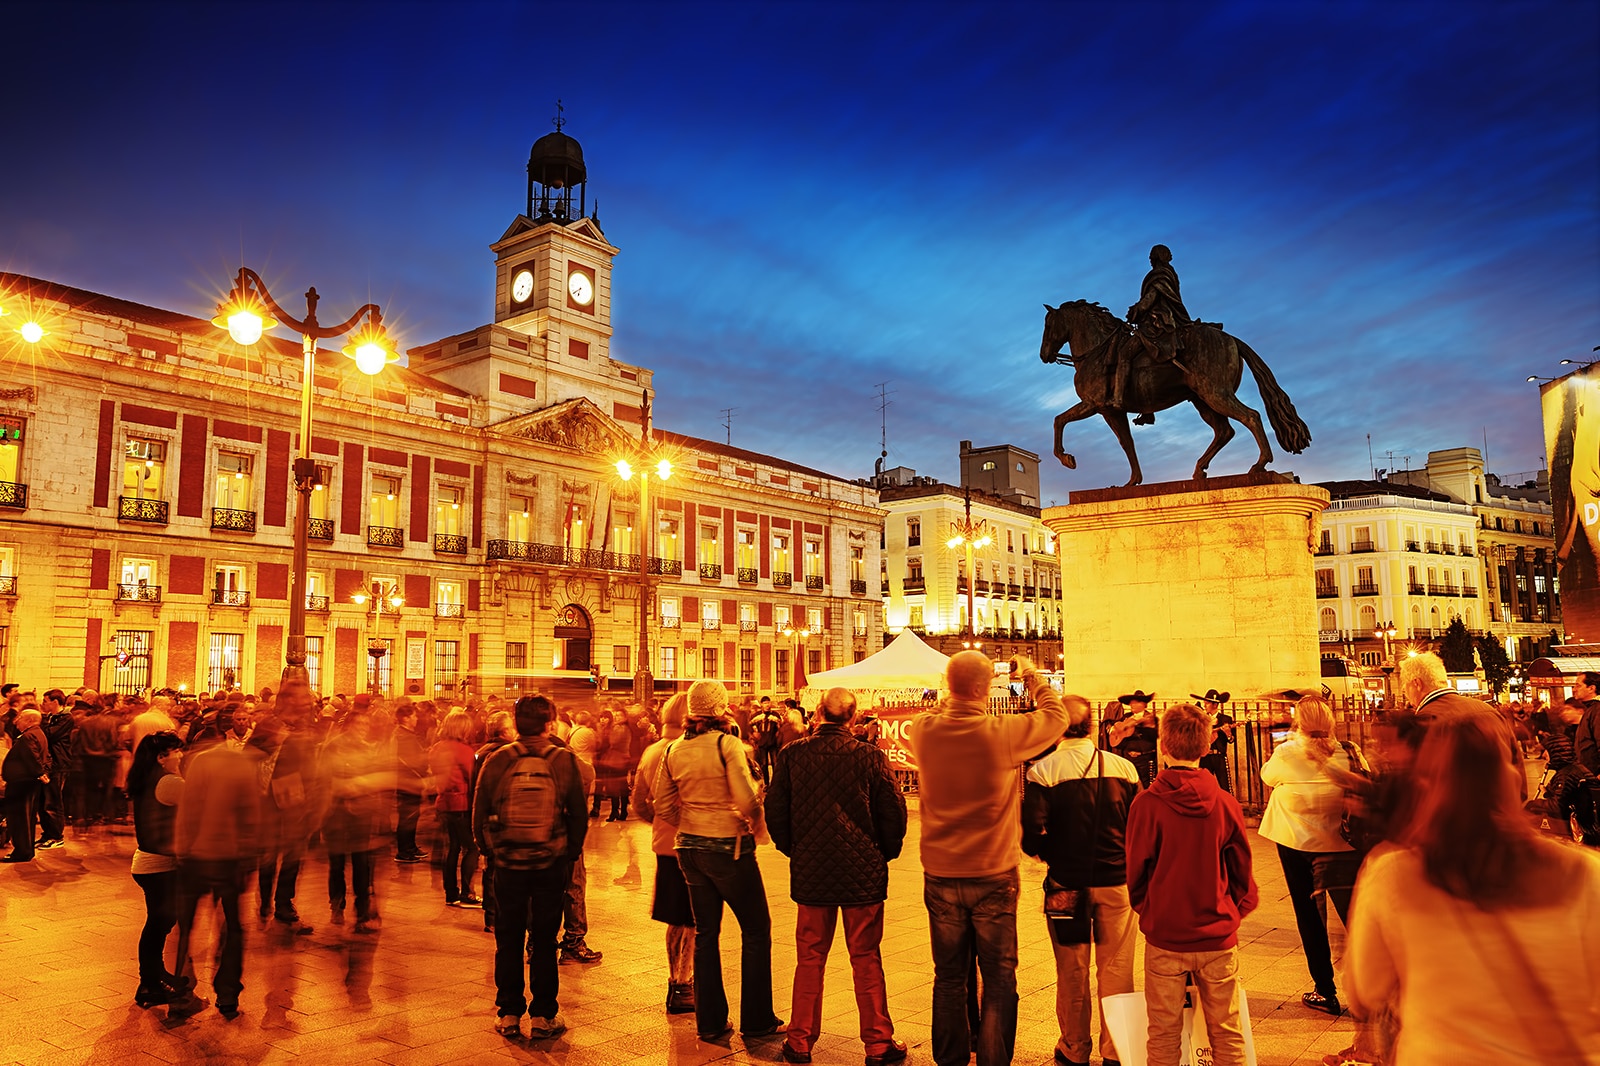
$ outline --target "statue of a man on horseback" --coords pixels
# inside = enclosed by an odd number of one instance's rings
[[[1238,421],[1250,429],[1261,450],[1252,472],[1263,470],[1273,456],[1259,414],[1239,401],[1236,394],[1245,365],[1250,366],[1280,446],[1297,454],[1310,443],[1310,432],[1261,357],[1218,325],[1193,320],[1183,302],[1170,250],[1159,243],[1150,252],[1151,269],[1143,280],[1139,301],[1130,307],[1124,323],[1100,305],[1079,300],[1052,307],[1048,303],[1040,360],[1075,366],[1074,385],[1081,402],[1055,419],[1055,452],[1066,467],[1075,467],[1075,459],[1062,448],[1062,431],[1066,424],[1098,414],[1106,420],[1129,457],[1133,485],[1142,479],[1127,418],[1128,412],[1140,412],[1137,424],[1153,423],[1154,412],[1190,401],[1215,434],[1195,466],[1194,478],[1203,479],[1208,463],[1235,434],[1230,421]]]

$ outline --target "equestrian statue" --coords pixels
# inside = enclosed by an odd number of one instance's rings
[[[1073,365],[1078,404],[1054,418],[1054,453],[1068,469],[1076,467],[1076,459],[1062,448],[1063,427],[1098,414],[1103,417],[1124,449],[1131,467],[1130,487],[1143,481],[1127,415],[1136,412],[1135,424],[1153,424],[1155,413],[1185,402],[1192,403],[1215,436],[1195,465],[1194,480],[1204,479],[1209,461],[1236,435],[1230,419],[1251,429],[1261,452],[1250,472],[1262,472],[1273,457],[1259,414],[1236,397],[1246,363],[1251,370],[1279,445],[1290,453],[1300,453],[1311,443],[1310,431],[1264,361],[1247,344],[1223,331],[1221,324],[1193,320],[1183,304],[1170,250],[1159,243],[1150,252],[1151,269],[1142,282],[1140,300],[1130,308],[1125,322],[1100,305],[1079,299],[1053,307],[1047,304],[1040,354],[1042,362]]]

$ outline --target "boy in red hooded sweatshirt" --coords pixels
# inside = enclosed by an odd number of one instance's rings
[[[1144,985],[1149,1020],[1147,1057],[1150,1066],[1179,1066],[1186,975],[1191,975],[1204,1010],[1216,1066],[1242,1066],[1245,1051],[1237,1010],[1237,932],[1241,919],[1257,906],[1258,897],[1244,817],[1237,801],[1198,763],[1209,748],[1213,724],[1207,714],[1192,704],[1169,707],[1160,720],[1159,739],[1165,765],[1147,790],[1138,794],[1130,805],[1126,835],[1128,892],[1146,942]]]

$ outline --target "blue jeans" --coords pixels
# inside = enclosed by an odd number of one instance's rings
[[[729,1009],[722,977],[719,937],[725,901],[739,923],[742,943],[740,1029],[745,1032],[761,1031],[778,1022],[772,1006],[771,927],[764,886],[753,850],[748,850],[739,858],[710,850],[684,849],[677,852],[679,864],[688,887],[695,925],[694,975],[697,1029],[702,1034],[718,1033],[728,1022]]]
[[[1003,874],[980,878],[948,878],[925,875],[924,901],[928,910],[934,971],[932,1045],[936,1066],[961,1066],[968,1062],[973,1044],[967,1013],[968,981],[974,955],[982,978],[981,1020],[976,1035],[977,1066],[1004,1066],[1012,1061],[1016,1033],[1018,996],[1016,982],[1018,959],[1016,914],[1020,883],[1017,868]]]

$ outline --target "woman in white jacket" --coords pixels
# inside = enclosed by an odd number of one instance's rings
[[[1309,695],[1296,703],[1293,730],[1285,741],[1277,746],[1261,772],[1261,780],[1272,789],[1258,832],[1276,844],[1296,918],[1302,945],[1315,989],[1301,996],[1305,1006],[1337,1016],[1340,1011],[1326,926],[1314,896],[1322,891],[1348,926],[1349,901],[1361,858],[1340,835],[1344,808],[1344,790],[1330,777],[1329,770],[1351,772],[1353,759],[1361,770],[1359,748],[1334,740],[1332,710],[1325,699]]]

